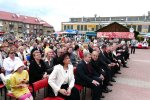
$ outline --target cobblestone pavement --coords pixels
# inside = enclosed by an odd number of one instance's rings
[[[102,100],[150,100],[150,67],[150,50],[148,49],[136,49],[136,54],[131,54],[128,63],[129,68],[122,68],[121,70],[122,74],[118,75],[117,76],[116,80],[117,82],[112,84],[114,84],[114,86],[113,87],[109,87],[113,90],[112,92],[108,94],[103,94],[105,95],[105,99]]]
[[[111,92],[106,94],[102,94],[105,95],[105,98],[101,100],[150,100],[150,49],[136,49],[136,54],[131,54],[128,63],[129,68],[121,68],[121,73],[123,73],[119,75],[115,75],[117,76],[116,81],[118,81],[112,84],[115,86],[111,87],[108,88],[110,88],[114,91]],[[39,90],[41,91],[38,93],[37,92],[37,96],[35,100],[42,100],[43,96],[43,90]],[[91,93],[88,89],[87,93],[86,100],[91,100]],[[4,100],[2,96],[0,96],[0,100]]]

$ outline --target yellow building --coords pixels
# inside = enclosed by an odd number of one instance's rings
[[[64,31],[68,29],[70,29],[82,31],[94,31],[100,28],[100,25],[97,23],[73,23],[63,22],[61,26],[62,31]]]
[[[95,31],[98,29],[108,25],[111,23],[116,22],[125,26],[129,28],[133,28],[134,30],[139,32],[142,33],[150,33],[150,12],[149,10],[147,17],[146,15],[142,16],[125,16],[109,17],[97,17],[96,15],[93,17],[84,17],[74,18],[70,18],[70,21],[68,22],[62,22],[61,27],[62,31],[64,31],[68,29],[70,29],[79,30],[80,32]]]

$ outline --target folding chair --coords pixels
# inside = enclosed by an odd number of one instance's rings
[[[39,90],[43,88],[48,87],[48,79],[46,78],[33,83],[33,96],[35,100],[35,94]],[[64,100],[63,98],[60,97],[46,97],[46,98],[44,98],[43,100]],[[45,93],[44,94],[45,94]],[[45,96],[45,95],[44,95]]]
[[[18,100],[17,99],[12,93],[7,93],[7,89],[5,88],[5,100],[7,100],[7,97],[6,96],[8,96],[10,100],[11,100],[11,98]],[[28,87],[31,93],[32,93],[33,89],[32,86],[30,86]]]

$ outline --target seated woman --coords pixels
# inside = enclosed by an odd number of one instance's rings
[[[66,99],[64,100],[80,100],[80,97],[79,92],[74,86],[75,81],[73,71],[73,65],[69,64],[71,63],[70,60],[69,55],[70,54],[66,53],[61,56],[60,57],[60,64],[55,66],[54,65],[54,70],[52,72],[49,77],[48,82],[51,87],[52,88],[55,95],[56,96],[58,95],[64,98]]]
[[[10,86],[11,84],[11,90],[14,96],[19,100],[33,100],[33,98],[28,88],[28,84],[29,78],[28,72],[25,70],[24,71],[24,66],[23,62],[21,62],[19,61],[15,66],[14,71],[10,78],[10,84],[11,82]]]
[[[33,53],[33,58],[30,63],[29,68],[29,83],[31,84],[42,79],[47,77],[46,67],[44,62],[41,57],[41,54],[39,50],[35,50]]]
[[[45,61],[43,62],[45,62],[47,74],[51,74],[51,73],[53,70],[54,65],[53,61],[55,61],[53,59],[54,55],[54,51],[51,49],[50,49],[46,51],[45,55],[46,57],[45,56]]]

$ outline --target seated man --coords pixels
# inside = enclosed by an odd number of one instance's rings
[[[94,75],[93,73],[92,78],[93,78],[97,81],[103,85],[104,78],[103,74],[104,76],[104,70],[103,72],[102,65],[98,62],[98,58],[99,54],[97,51],[93,51],[91,55],[92,55],[91,64],[92,67],[94,71]],[[104,98],[104,96],[102,96],[102,91],[101,92],[101,98]],[[102,86],[101,89],[102,90]]]
[[[91,72],[92,74],[92,69],[90,68],[92,68],[90,64],[89,64],[91,60],[91,54],[89,52],[85,52],[84,54],[84,58],[77,66],[77,70],[75,80],[76,78],[76,83],[92,89],[93,93],[92,98],[92,100],[100,100],[100,96],[101,92],[100,90],[101,88],[101,84],[93,78],[92,79],[92,75]]]
[[[126,66],[126,62],[124,58],[124,54],[125,50],[124,51],[121,44],[117,46],[119,47],[116,48],[116,58],[120,60],[121,60],[121,62],[124,68],[129,68]]]

